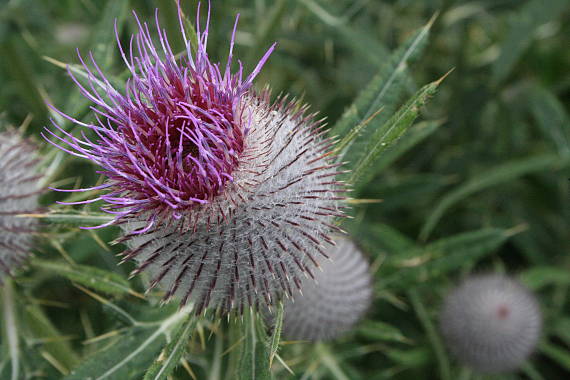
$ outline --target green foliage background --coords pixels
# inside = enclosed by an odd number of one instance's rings
[[[224,61],[235,14],[241,13],[236,53],[250,70],[272,41],[280,44],[256,81],[259,88],[270,83],[275,95],[283,90],[301,98],[329,119],[332,134],[339,135],[354,185],[353,219],[343,224],[365,250],[375,271],[375,301],[366,318],[352,334],[329,344],[279,342],[278,336],[267,336],[254,314],[247,312],[242,318],[220,321],[210,316],[194,318],[170,305],[159,307],[156,293],[143,298],[144,286],[139,278],[127,280],[130,265],[116,266],[121,245],[110,245],[118,231],[113,228],[91,232],[77,230],[77,226],[97,222],[96,209],[72,209],[53,204],[62,194],[47,193],[41,203],[56,213],[45,218],[34,260],[2,289],[2,322],[0,379],[12,379],[15,367],[21,379],[237,379],[427,379],[564,379],[570,372],[570,116],[570,3],[565,0],[424,0],[274,0],[213,1],[209,55]],[[136,29],[130,10],[151,21],[155,6],[161,8],[161,19],[178,51],[182,47],[173,1],[5,0],[0,1],[0,115],[3,124],[27,126],[25,133],[40,145],[52,186],[77,186],[96,183],[95,166],[61,155],[42,141],[38,134],[53,115],[46,106],[46,101],[81,119],[90,120],[87,106],[61,66],[78,63],[75,48],[92,52],[118,83],[126,77],[114,42],[113,23],[116,17],[124,40]],[[443,295],[467,273],[489,270],[512,273],[538,294],[544,312],[545,330],[537,353],[517,373],[484,377],[459,366],[446,352],[437,331],[437,315]],[[195,1],[184,1],[184,11],[193,20]]]

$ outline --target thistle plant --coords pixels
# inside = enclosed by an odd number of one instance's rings
[[[29,217],[22,217],[18,214],[28,214],[38,212],[38,197],[42,190],[40,183],[42,176],[37,170],[38,161],[36,148],[16,131],[9,130],[0,132],[0,285],[5,276],[12,274],[15,269],[22,265],[30,254],[34,236],[37,226],[37,220]]]
[[[479,372],[502,372],[517,369],[534,350],[540,337],[542,320],[539,305],[533,294],[515,280],[503,275],[488,274],[469,277],[446,297],[441,316],[440,328],[448,347],[461,362]]]
[[[149,290],[159,285],[165,292],[164,302],[177,296],[182,306],[192,299],[198,313],[210,306],[225,312],[262,302],[269,305],[300,288],[303,277],[313,277],[321,255],[327,257],[325,246],[334,244],[329,234],[337,228],[332,219],[343,215],[339,202],[343,199],[344,185],[335,179],[340,165],[331,153],[334,141],[325,137],[322,123],[301,104],[284,96],[271,103],[269,90],[258,92],[252,89],[253,81],[276,46],[271,46],[251,73],[245,76],[241,61],[234,72],[233,52],[238,16],[231,37],[227,61],[223,64],[212,62],[207,53],[210,13],[202,29],[199,7],[196,22],[196,43],[192,46],[179,11],[180,27],[186,48],[179,60],[173,51],[155,13],[158,43],[153,42],[149,26],[133,14],[139,27],[128,48],[122,47],[117,33],[119,50],[130,75],[123,93],[112,86],[90,53],[89,62],[78,56],[88,77],[88,85],[82,84],[72,71],[68,71],[83,96],[93,103],[94,124],[82,122],[61,112],[61,116],[89,131],[78,138],[53,121],[55,131],[47,129],[46,139],[70,154],[88,160],[101,167],[106,180],[102,185],[84,189],[58,190],[70,192],[100,190],[103,194],[93,199],[72,204],[104,203],[102,210],[115,216],[113,221],[102,225],[119,224],[129,249],[122,254],[124,261],[134,259],[138,264],[132,275],[145,271],[151,275]]]
[[[372,299],[372,283],[370,269],[367,260],[353,241],[348,238],[340,236],[335,236],[336,246],[328,251],[330,259],[320,259],[320,265],[322,270],[316,273],[315,281],[305,280],[302,287],[302,294],[297,294],[291,299],[285,300],[282,333],[282,338],[289,340],[298,340],[321,341],[334,339],[351,330],[354,326],[363,316],[370,306]]]

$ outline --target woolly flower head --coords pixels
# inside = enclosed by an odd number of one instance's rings
[[[305,281],[302,287],[302,294],[297,294],[291,299],[285,300],[282,333],[283,338],[290,340],[306,340],[313,341],[333,339],[350,330],[362,317],[369,307],[372,299],[371,277],[367,260],[353,242],[349,239],[338,236],[334,238],[338,246],[328,251],[331,260],[319,259],[322,271],[317,272],[315,281]]]
[[[465,364],[480,372],[501,372],[516,369],[533,351],[540,336],[541,326],[541,315],[538,304],[534,296],[518,282],[502,275],[490,274],[470,277],[448,295],[445,301],[441,317],[441,331],[450,350]]]
[[[4,276],[11,274],[13,270],[22,264],[28,256],[30,252],[34,233],[36,229],[36,220],[31,218],[25,218],[16,215],[36,212],[38,208],[38,197],[41,191],[39,183],[42,176],[36,172],[37,159],[35,155],[35,148],[14,131],[0,132],[0,284]]]
[[[119,41],[119,48],[131,75],[123,94],[113,88],[90,55],[91,66],[80,57],[89,78],[90,86],[84,86],[70,74],[84,96],[93,102],[97,124],[83,123],[67,115],[63,116],[89,130],[94,137],[83,136],[79,139],[54,124],[63,137],[49,131],[51,142],[73,155],[90,160],[102,167],[107,180],[104,184],[93,188],[66,191],[103,190],[103,195],[86,202],[105,201],[104,211],[115,215],[114,223],[121,224],[129,249],[124,254],[124,260],[134,259],[139,264],[135,274],[145,270],[151,275],[150,289],[158,285],[165,291],[165,301],[176,295],[184,305],[189,299],[196,303],[198,311],[210,306],[226,311],[263,302],[271,305],[285,293],[291,294],[305,276],[311,277],[319,255],[325,255],[324,244],[333,244],[328,232],[335,229],[331,219],[342,215],[341,206],[343,184],[335,180],[339,164],[333,161],[331,150],[334,143],[323,137],[324,131],[313,115],[306,115],[306,107],[283,97],[271,104],[268,90],[258,94],[251,89],[253,80],[274,48],[269,49],[251,74],[244,78],[241,62],[236,72],[231,72],[235,27],[231,39],[228,59],[222,72],[219,63],[212,63],[206,51],[209,26],[209,12],[205,28],[201,31],[198,7],[195,54],[185,33],[181,16],[180,23],[187,51],[177,60],[155,15],[159,45],[153,43],[148,26],[135,16],[140,30],[131,40],[128,57]]]

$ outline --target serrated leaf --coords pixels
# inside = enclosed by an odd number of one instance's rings
[[[443,123],[440,121],[425,121],[417,124],[409,128],[408,132],[403,135],[397,143],[392,145],[377,158],[374,163],[374,171],[376,174],[380,173],[388,167],[404,154],[415,146],[423,141],[439,128]]]
[[[113,344],[91,356],[75,369],[63,380],[123,380],[132,378],[145,370],[166,343],[166,336],[174,330],[187,317],[190,309],[184,308],[162,321],[139,326],[132,327]]]
[[[180,359],[184,353],[187,347],[190,335],[196,326],[197,319],[192,317],[189,321],[185,321],[171,339],[170,343],[165,347],[158,357],[145,374],[144,380],[164,380],[169,376],[179,363]]]
[[[360,185],[364,184],[378,172],[371,167],[382,152],[383,152],[402,136],[412,124],[418,116],[421,108],[436,91],[438,86],[445,77],[436,81],[431,83],[423,87],[409,100],[385,123],[379,128],[369,137],[369,141],[362,156],[358,162],[352,166],[352,174],[350,180],[350,184]]]
[[[386,287],[404,289],[412,284],[422,283],[457,269],[467,264],[474,263],[486,255],[491,253],[507,240],[517,230],[507,230],[491,228],[464,233],[436,241],[421,248],[389,256],[382,270],[392,269],[394,273],[380,277],[378,282],[381,287]]]
[[[258,336],[259,330],[256,326],[257,321],[257,317],[253,309],[245,313],[244,320],[245,338],[243,343],[242,352],[238,368],[238,379],[245,380],[267,380],[271,379],[271,375],[269,365],[269,351],[267,346],[263,337]]]
[[[473,194],[482,190],[508,182],[530,173],[537,172],[547,169],[552,169],[566,167],[570,163],[570,159],[566,158],[562,158],[556,154],[542,154],[511,161],[487,170],[473,177],[469,180],[455,189],[446,194],[436,204],[423,226],[420,234],[420,238],[425,241],[447,210],[460,201]]]
[[[330,134],[342,136],[346,135],[350,129],[360,125],[383,106],[383,113],[374,123],[370,123],[365,130],[360,132],[364,141],[374,128],[387,119],[395,108],[404,89],[403,80],[407,72],[406,68],[419,57],[427,44],[427,39],[433,20],[431,20],[426,26],[417,32],[392,54],[387,62],[364,90],[358,96],[352,105],[348,107],[340,119],[331,129]],[[352,159],[351,154],[346,157]]]
[[[109,294],[119,296],[134,293],[130,286],[128,281],[120,275],[116,273],[107,271],[102,269],[83,265],[73,265],[59,261],[51,261],[38,259],[34,259],[32,263],[36,267],[62,275],[70,280],[83,285],[89,288]]]

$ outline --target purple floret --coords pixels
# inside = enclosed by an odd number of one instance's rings
[[[79,58],[88,76],[88,86],[82,85],[70,68],[68,72],[84,97],[93,102],[92,109],[97,120],[95,124],[84,123],[56,109],[59,114],[74,123],[92,130],[97,136],[93,139],[82,133],[80,138],[73,136],[54,121],[52,123],[61,135],[47,129],[46,139],[59,148],[75,156],[87,159],[102,167],[101,173],[108,179],[105,184],[90,188],[59,191],[77,191],[106,190],[105,194],[93,199],[71,204],[92,203],[100,200],[106,203],[102,210],[115,216],[114,220],[105,226],[132,215],[147,215],[148,223],[139,233],[148,231],[156,222],[172,217],[179,219],[185,211],[210,202],[223,191],[226,182],[233,181],[232,173],[238,164],[240,155],[243,151],[247,126],[240,112],[240,101],[252,86],[252,82],[274,49],[275,44],[267,51],[251,74],[244,79],[242,63],[238,61],[239,68],[235,73],[231,72],[232,56],[239,14],[233,29],[228,58],[222,74],[219,63],[211,63],[206,50],[208,37],[210,9],[204,30],[200,30],[199,5],[196,23],[197,45],[193,54],[184,26],[179,7],[179,19],[186,49],[181,58],[177,59],[169,44],[165,31],[160,27],[157,9],[155,19],[160,44],[153,43],[148,26],[133,13],[138,25],[138,33],[130,39],[128,55],[121,45],[115,24],[115,32],[122,57],[132,76],[127,81],[124,94],[117,91],[103,73],[90,52],[89,59],[92,69],[78,52]]]

